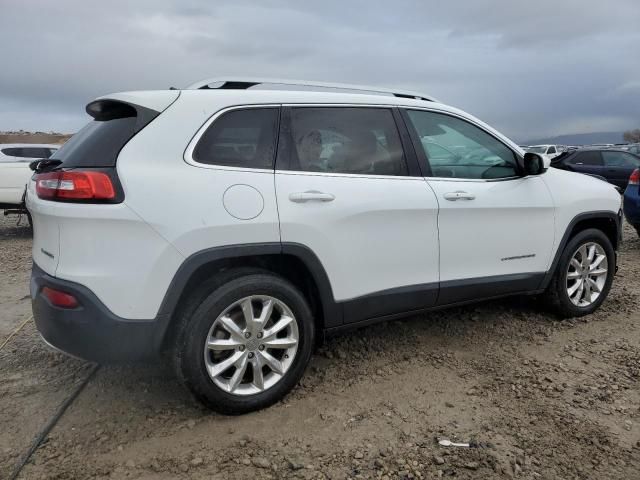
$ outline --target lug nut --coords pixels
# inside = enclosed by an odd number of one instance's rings
[[[260,346],[259,344],[259,349],[260,351],[264,350],[265,346],[261,344]]]
[[[263,333],[261,332],[260,331],[257,335],[257,338],[261,338],[263,337]]]
[[[247,339],[251,337],[251,333],[250,332],[246,332],[244,336],[246,337],[244,338],[248,338]]]
[[[254,353],[252,352],[251,351],[248,355],[249,358],[253,358],[254,357]]]

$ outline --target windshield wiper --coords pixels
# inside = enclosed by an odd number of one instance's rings
[[[29,164],[29,168],[36,173],[41,173],[45,171],[53,170],[56,167],[63,163],[61,160],[53,159],[39,159],[33,161]]]

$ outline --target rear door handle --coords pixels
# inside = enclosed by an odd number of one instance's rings
[[[463,191],[455,191],[457,192],[452,192],[446,193],[443,195],[445,199],[450,201],[465,200],[472,200],[476,199],[474,194]]]
[[[332,194],[317,191],[313,190],[309,191],[292,193],[289,196],[290,201],[297,203],[304,203],[309,201],[313,201],[328,202],[333,201],[336,197]]]

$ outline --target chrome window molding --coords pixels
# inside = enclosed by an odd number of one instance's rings
[[[509,176],[511,177],[506,177],[490,179],[472,179],[466,178],[444,177],[423,177],[428,181],[434,181],[457,182],[472,182],[476,183],[485,182],[495,182],[515,180],[529,178],[538,176],[528,176],[524,177],[520,176]]]
[[[316,172],[285,170],[264,169],[243,167],[233,167],[199,162],[193,158],[193,153],[197,144],[206,131],[216,120],[229,111],[259,108],[302,107],[351,107],[382,108],[390,110],[399,106],[395,105],[385,104],[331,103],[285,103],[281,104],[249,104],[229,106],[214,112],[197,131],[188,144],[183,155],[184,161],[190,165],[199,168],[217,170],[277,174],[293,174],[304,175],[361,178],[382,179],[423,180],[425,177],[407,176],[355,174],[345,173]]]
[[[428,176],[422,177],[410,176],[376,175],[322,172],[314,172],[295,170],[281,170],[238,167],[200,163],[193,158],[193,153],[197,144],[206,130],[221,116],[230,111],[258,108],[303,107],[313,107],[318,108],[322,107],[371,108],[382,108],[386,109],[401,108],[408,110],[419,110],[445,114],[468,122],[485,132],[507,147],[517,158],[522,156],[501,139],[487,129],[465,116],[436,107],[423,107],[402,105],[401,103],[393,104],[349,103],[304,103],[250,104],[236,105],[225,107],[213,113],[196,132],[186,147],[183,158],[186,163],[194,167],[214,170],[277,174],[314,176],[405,180],[425,180],[459,182],[489,182],[513,180],[526,177],[516,176],[492,179],[475,179],[444,177],[432,177]]]
[[[417,176],[408,176],[386,175],[359,174],[345,173],[320,172],[316,171],[289,170],[276,170],[275,173],[279,175],[300,175],[307,176],[330,177],[342,177],[357,178],[376,179],[399,180],[404,180],[425,181],[425,177]]]

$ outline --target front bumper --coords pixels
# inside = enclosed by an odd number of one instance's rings
[[[159,352],[162,338],[159,319],[147,320],[127,320],[114,315],[89,289],[76,283],[58,279],[47,274],[34,263],[30,283],[33,315],[37,328],[46,342],[55,348],[76,357],[92,361],[111,363],[135,361],[151,358]],[[67,292],[77,298],[80,305],[72,310],[53,306],[41,292],[44,286]]]

